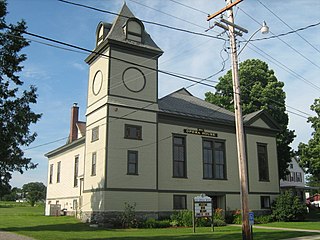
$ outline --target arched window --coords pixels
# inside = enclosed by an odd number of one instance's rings
[[[105,25],[101,24],[99,30],[98,29],[97,40],[97,47],[103,40],[104,26]]]
[[[126,39],[138,42],[143,42],[143,35],[144,27],[141,21],[135,18],[131,18],[129,19],[128,19],[124,29],[126,34]]]

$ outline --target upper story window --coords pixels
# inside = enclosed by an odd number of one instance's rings
[[[95,127],[92,129],[92,137],[91,142],[97,141],[99,138],[99,126]]]
[[[57,164],[57,183],[60,183],[61,171],[61,162],[60,160]]]
[[[143,37],[142,37],[144,29],[144,27],[141,21],[135,18],[131,18],[129,19],[128,19],[124,28],[124,30],[126,35],[126,39],[131,40],[138,42],[143,42]]]
[[[78,180],[79,164],[79,156],[77,156],[75,157],[74,166],[74,187],[78,187]]]
[[[187,173],[186,154],[186,140],[184,136],[174,136],[173,139],[173,177],[179,177],[183,178],[187,177]]]
[[[103,40],[104,27],[101,23],[99,30],[98,29],[97,40],[97,47]]]
[[[258,165],[259,177],[259,181],[269,181],[269,173],[268,162],[267,145],[265,144],[259,143],[257,144],[258,160]]]
[[[52,164],[50,164],[49,177],[49,184],[52,184],[53,180],[53,169],[54,165]]]
[[[226,179],[226,169],[225,148],[225,143],[224,141],[220,141],[208,139],[207,139],[203,141],[203,178],[206,179]]]
[[[142,126],[131,125],[125,124],[125,135],[124,137],[128,139],[134,139],[141,140],[142,138]]]

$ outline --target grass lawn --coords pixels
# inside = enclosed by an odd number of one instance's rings
[[[305,221],[303,222],[275,222],[261,225],[264,226],[276,227],[287,228],[303,229],[312,230],[320,230],[320,211],[315,212],[315,211],[309,213]]]
[[[80,239],[95,240],[110,239],[121,240],[125,239],[132,240],[165,240],[170,239],[174,240],[219,239],[242,239],[241,234],[241,228],[232,226],[215,228],[215,232],[211,232],[211,228],[197,228],[195,234],[192,233],[192,228],[178,228],[156,229],[102,229],[91,228],[86,224],[80,222],[76,219],[72,217],[47,217],[42,215],[44,211],[43,206],[38,206],[33,208],[23,205],[7,205],[0,203],[0,229],[4,231],[8,231],[32,237],[39,240],[82,240]],[[281,231],[277,230],[255,229],[254,236],[254,240],[270,240],[283,239],[300,236],[315,235],[311,233]]]

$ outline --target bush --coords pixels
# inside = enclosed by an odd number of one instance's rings
[[[257,224],[264,224],[272,222],[273,219],[271,215],[260,215],[262,216],[258,216],[254,218],[254,223]]]
[[[120,220],[123,228],[127,228],[138,227],[138,222],[135,216],[135,211],[136,203],[135,203],[132,205],[126,202],[125,205],[124,211],[121,216],[121,218]]]
[[[176,225],[177,226],[191,227],[193,225],[192,220],[192,211],[184,210],[173,213],[170,217],[172,223],[173,221]]]
[[[154,218],[150,218],[146,220],[142,225],[142,227],[147,228],[166,228],[171,226],[170,221],[171,220],[155,220]]]
[[[272,205],[272,216],[274,220],[279,221],[283,221],[287,222],[299,220],[303,220],[304,219],[307,212],[305,204],[301,203],[298,197],[293,195],[292,191],[290,190],[282,194],[277,198],[276,199]]]

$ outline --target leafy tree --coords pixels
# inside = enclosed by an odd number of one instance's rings
[[[3,189],[8,189],[10,186],[9,182],[12,176],[12,172],[17,171],[21,173],[25,170],[36,168],[36,164],[32,163],[30,158],[25,157],[21,147],[27,146],[35,140],[36,133],[31,133],[29,128],[31,124],[37,122],[41,115],[35,113],[31,110],[30,105],[36,103],[37,96],[36,89],[33,85],[29,89],[23,87],[23,83],[18,74],[24,68],[20,65],[26,59],[26,55],[19,52],[29,44],[22,35],[22,31],[26,30],[26,23],[22,20],[15,25],[11,24],[7,25],[5,19],[7,13],[6,6],[6,1],[1,0],[0,3],[0,91],[0,179],[0,192],[2,195]]]
[[[272,205],[272,217],[277,221],[283,221],[287,222],[297,220],[303,220],[307,212],[306,205],[300,201],[300,200],[297,196],[293,196],[293,194],[291,190],[289,190],[282,194],[278,197],[276,199]]]
[[[316,116],[307,118],[309,123],[310,121],[311,126],[314,130],[312,134],[312,138],[308,142],[308,144],[300,143],[298,147],[298,154],[300,157],[300,162],[299,160],[300,165],[306,169],[306,172],[312,174],[312,179],[313,184],[320,184],[320,99],[315,99],[313,105],[309,108],[316,113]]]
[[[284,179],[288,172],[287,168],[290,161],[291,161],[292,151],[289,145],[293,140],[295,136],[293,131],[288,129],[288,116],[285,112],[285,93],[283,90],[284,83],[277,80],[273,70],[269,69],[267,63],[257,59],[251,59],[240,63],[239,70],[241,93],[241,101],[243,114],[248,114],[262,109],[269,113],[279,125],[281,129],[277,136],[277,146],[279,173],[280,179]],[[219,82],[215,87],[216,93],[208,92],[205,95],[205,100],[212,103],[225,108],[231,111],[234,111],[233,98],[232,73],[230,69],[224,76],[219,78]]]
[[[10,193],[7,194],[3,196],[2,200],[5,201],[14,201],[18,199],[21,199],[23,197],[22,194],[22,189],[15,187],[11,189]]]
[[[24,184],[22,188],[22,190],[31,206],[34,206],[36,202],[43,200],[45,200],[46,194],[46,187],[43,183],[39,182],[29,182],[31,183]]]

